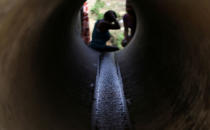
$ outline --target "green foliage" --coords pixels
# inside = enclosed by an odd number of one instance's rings
[[[98,20],[103,18],[103,14],[101,13],[99,13],[97,18]]]
[[[124,38],[124,36],[122,32],[120,33],[118,33],[116,37],[116,43],[118,47],[118,48],[122,48],[122,45],[121,44]]]
[[[111,41],[114,46],[116,46],[121,49],[123,48],[121,44],[123,39],[124,39],[124,35],[123,32],[119,31],[115,31],[117,32],[112,32],[112,40]]]
[[[100,0],[97,0],[95,6],[98,8],[103,8],[105,5],[105,3]]]
[[[96,19],[102,19],[103,18],[103,14],[102,13],[101,14],[99,10],[105,6],[105,3],[100,0],[97,0],[94,6],[91,10],[91,12],[94,16],[95,14]]]
[[[117,12],[116,11],[117,18],[121,18],[121,15]]]

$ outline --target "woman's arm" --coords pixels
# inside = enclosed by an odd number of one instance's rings
[[[128,23],[127,16],[126,14],[123,18],[124,30],[124,40],[129,41],[129,34]]]
[[[124,39],[128,41],[129,41],[129,38],[128,33],[129,33],[128,30],[129,32],[128,25],[127,27],[124,23]]]
[[[118,19],[114,19],[113,24],[112,23],[109,29],[120,29],[120,25],[118,21],[116,20]]]
[[[101,23],[101,27],[102,25],[104,29],[105,27],[107,30],[111,29],[115,30],[116,29],[120,29],[120,25],[118,21],[115,19],[113,21],[113,23],[112,23],[105,21]]]

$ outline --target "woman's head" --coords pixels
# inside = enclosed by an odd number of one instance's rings
[[[104,15],[104,20],[111,22],[113,22],[117,17],[116,13],[112,10],[107,11]]]
[[[132,4],[131,0],[126,0],[126,12],[129,14],[135,14]]]

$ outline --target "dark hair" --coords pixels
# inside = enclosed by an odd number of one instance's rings
[[[113,15],[114,13],[115,18],[117,18],[117,14],[114,12],[116,11],[110,10],[108,11],[104,14],[104,19],[109,21],[113,21],[112,13]]]

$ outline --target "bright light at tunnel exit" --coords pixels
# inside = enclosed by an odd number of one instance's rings
[[[81,32],[81,36],[85,44],[91,48],[98,51],[115,51],[120,50],[127,46],[133,37],[135,33],[136,27],[136,16],[131,0],[87,0],[83,5],[80,10]],[[107,17],[105,18],[107,11],[109,11],[112,10],[114,14],[110,14],[113,18],[112,20],[106,19]],[[109,14],[108,16],[109,19]],[[119,25],[120,27],[117,26]]]

